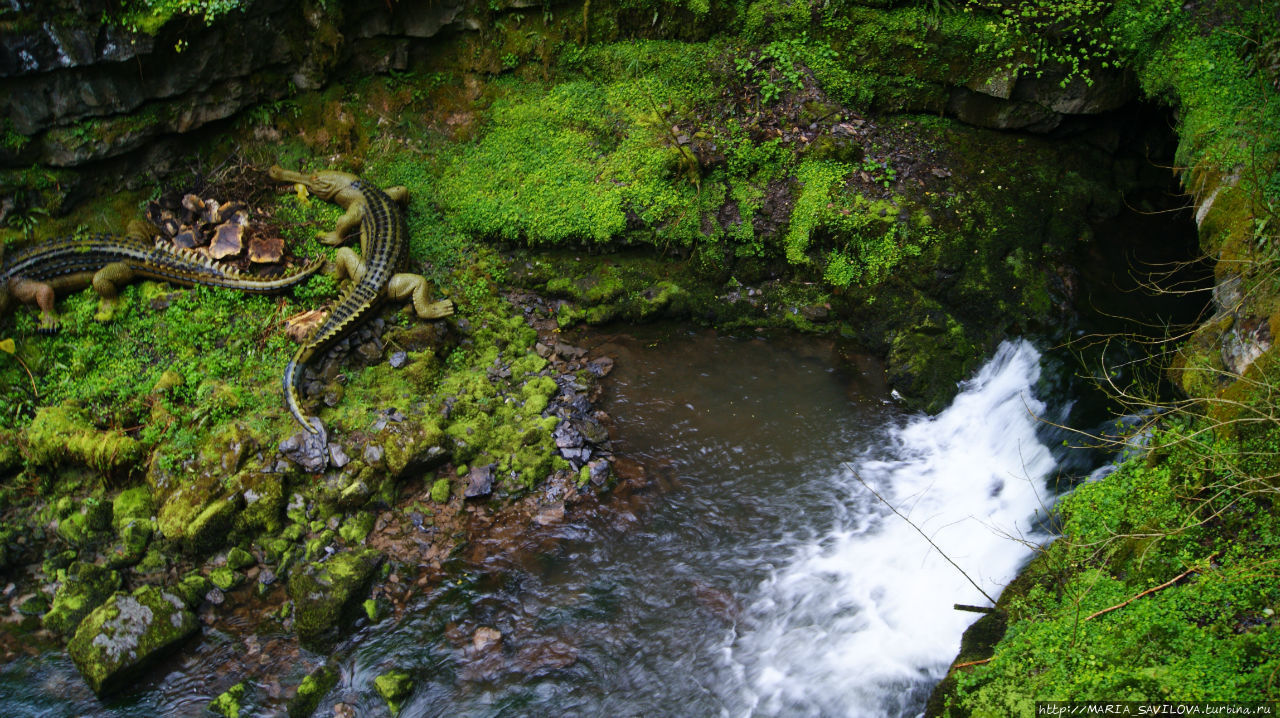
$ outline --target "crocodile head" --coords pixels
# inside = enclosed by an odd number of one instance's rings
[[[359,192],[352,186],[359,178],[355,175],[338,171],[324,170],[308,173],[301,173],[288,170],[273,165],[268,172],[272,179],[300,184],[313,194],[322,199],[336,202],[345,206],[352,199],[359,196]]]

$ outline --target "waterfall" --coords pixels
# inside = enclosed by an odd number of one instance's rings
[[[1044,480],[1055,469],[1051,453],[1036,437],[1037,418],[1045,407],[1030,394],[1039,376],[1039,354],[1027,341],[1006,342],[975,378],[964,383],[954,403],[936,417],[918,416],[889,429],[882,445],[847,458],[832,457],[831,479],[848,499],[842,517],[830,531],[792,548],[757,589],[734,641],[724,649],[738,679],[730,705],[740,706],[742,714],[848,716],[915,714],[958,650],[963,632],[978,616],[953,609],[953,603],[988,604],[969,578],[995,597],[1047,537],[1033,532],[1031,519],[1049,503]],[[870,486],[911,522],[897,516],[866,488]],[[958,570],[921,535],[920,530],[965,572]]]

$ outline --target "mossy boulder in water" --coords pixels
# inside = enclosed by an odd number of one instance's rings
[[[179,597],[156,586],[144,586],[129,594],[117,593],[86,617],[68,645],[68,653],[92,690],[101,695],[122,687],[128,678],[198,629],[197,620]]]
[[[295,629],[303,642],[314,642],[324,638],[349,615],[354,614],[358,609],[368,585],[383,557],[377,550],[367,549],[340,553],[324,563],[304,563],[293,568],[288,577],[288,593],[294,604]]]
[[[403,706],[405,701],[412,694],[414,687],[414,681],[408,673],[400,670],[391,670],[375,678],[374,682],[377,690],[384,700],[393,716],[398,715]]]
[[[43,618],[44,627],[57,633],[68,634],[74,631],[83,619],[121,587],[121,578],[117,572],[91,563],[75,562],[66,569],[66,579],[56,592],[52,606]]]
[[[288,702],[287,713],[290,718],[307,718],[315,712],[320,700],[337,682],[339,676],[338,671],[333,665],[327,664],[321,666],[304,678],[298,687],[295,696]]]

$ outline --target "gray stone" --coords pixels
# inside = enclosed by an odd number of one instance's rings
[[[464,492],[464,498],[476,498],[488,496],[492,493],[493,480],[495,464],[472,467],[468,474],[468,484]]]
[[[318,429],[318,433],[315,434],[302,430],[282,442],[279,446],[280,453],[305,470],[311,473],[317,473],[324,470],[328,464],[328,448],[327,431],[318,417],[311,417],[312,426]]]

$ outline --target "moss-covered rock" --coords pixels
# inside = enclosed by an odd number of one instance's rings
[[[237,586],[243,581],[244,575],[228,566],[222,566],[210,570],[209,579],[212,584],[221,590],[227,591]]]
[[[118,572],[94,564],[77,561],[66,569],[66,579],[56,592],[52,606],[43,618],[43,625],[48,629],[57,633],[68,635],[75,631],[82,620],[120,588],[121,578]]]
[[[372,549],[339,553],[323,563],[309,562],[294,566],[288,577],[288,593],[293,602],[295,629],[304,642],[314,643],[328,637],[339,624],[357,611],[376,569],[383,559],[382,554]]]
[[[242,681],[226,690],[211,702],[209,706],[210,710],[227,718],[239,718],[242,712],[241,702],[246,692],[246,686]]]
[[[121,468],[134,465],[142,456],[142,446],[134,439],[116,431],[101,430],[93,426],[83,410],[67,405],[41,407],[24,432],[23,453],[26,459],[35,465],[50,466],[73,463],[89,467],[103,473],[109,473]]]
[[[325,664],[306,676],[300,683],[294,696],[289,700],[287,708],[289,718],[309,718],[315,711],[321,699],[336,684],[339,677],[339,673],[336,667],[330,664]]]
[[[398,715],[403,707],[405,700],[411,696],[414,688],[414,681],[411,675],[404,671],[398,669],[389,671],[378,676],[374,680],[375,687],[380,695],[384,700],[393,716]]]
[[[149,488],[143,484],[120,492],[113,501],[113,523],[116,530],[120,531],[123,526],[132,522],[145,522],[155,515],[156,507]]]
[[[229,568],[239,571],[244,570],[256,564],[257,561],[251,553],[239,547],[234,547],[227,552],[226,563]]]
[[[339,527],[338,534],[348,545],[353,546],[362,543],[374,527],[376,520],[375,516],[369,512],[359,512],[347,518]]]
[[[236,495],[214,501],[197,514],[183,532],[183,548],[189,552],[197,554],[209,553],[224,545],[240,507],[240,496]]]
[[[68,645],[71,658],[92,690],[101,695],[117,690],[125,684],[129,677],[198,630],[198,623],[181,598],[156,586],[144,586],[129,594],[117,593],[87,616]]]

